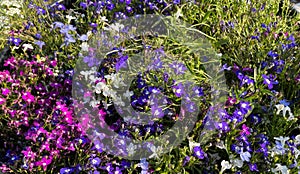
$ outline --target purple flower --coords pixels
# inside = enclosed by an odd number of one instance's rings
[[[163,68],[163,64],[160,58],[152,58],[151,61],[152,61],[149,67],[148,66],[148,70],[157,70]]]
[[[99,157],[94,158],[90,159],[92,165],[96,167],[99,166],[99,165],[101,161]]]
[[[116,66],[116,70],[117,72],[122,68],[126,68],[127,66],[127,62],[128,56],[127,55],[125,56],[121,56],[115,66]]]
[[[278,84],[278,81],[275,80],[275,76],[271,75],[268,76],[264,74],[262,75],[263,79],[263,84],[267,85],[268,87],[268,89],[272,89],[273,87],[273,85]]]
[[[236,120],[238,123],[242,121],[243,119],[244,114],[243,114],[241,110],[237,109],[236,109],[233,114],[233,120]]]
[[[178,4],[180,3],[180,0],[173,0],[173,4],[177,5]]]
[[[255,125],[261,122],[261,118],[259,116],[255,115],[252,115],[251,113],[250,118],[250,120],[253,124],[254,122],[254,126]]]
[[[149,164],[146,159],[144,159],[144,158],[140,160],[140,163],[138,163],[138,166],[141,167],[142,171],[148,171]]]
[[[180,84],[173,86],[173,90],[175,94],[177,97],[181,97],[183,95],[184,91],[184,89],[182,83],[178,83]]]
[[[39,46],[40,49],[42,49],[42,47],[46,44],[42,41],[38,40],[39,41],[35,41],[34,43]]]
[[[184,74],[187,69],[185,65],[183,63],[175,62],[170,65],[170,66],[174,71],[176,75]]]
[[[54,30],[56,28],[63,28],[64,26],[65,25],[61,22],[53,22],[53,26]]]
[[[284,99],[282,100],[280,100],[279,103],[284,105],[285,106],[289,106],[290,104],[291,103]]]
[[[194,87],[193,90],[197,96],[204,96],[203,88],[201,87]]]
[[[200,146],[196,146],[193,148],[194,154],[195,156],[200,159],[204,159],[205,158],[205,154],[203,150],[202,150]]]
[[[6,101],[6,99],[5,98],[1,98],[0,96],[0,105],[4,104]]]
[[[224,122],[218,123],[216,127],[220,130],[223,132],[221,133],[226,133],[230,131],[230,128],[227,122],[223,121]]]
[[[245,84],[249,85],[254,84],[254,80],[250,79],[249,77],[245,75],[242,80],[240,86],[243,86]]]
[[[65,167],[66,168],[61,168],[60,170],[60,174],[69,174],[73,173],[74,169],[73,168]]]
[[[87,35],[84,34],[80,36],[79,39],[81,41],[87,41],[88,39]]]
[[[185,104],[187,108],[187,111],[191,113],[195,112],[197,109],[197,107],[195,103],[193,102],[189,102]]]
[[[250,135],[251,134],[249,130],[249,126],[248,128],[244,123],[242,126],[242,131],[239,133],[242,135]]]
[[[249,167],[250,171],[254,171],[258,172],[259,171],[256,164],[254,162],[253,164],[251,163],[250,162]]]
[[[268,52],[268,56],[269,56],[273,58],[275,58],[279,56],[279,55],[272,51],[270,51]]]
[[[251,36],[251,39],[255,40],[253,39],[255,39],[259,41],[259,36]]]
[[[10,92],[11,91],[7,88],[2,88],[2,95],[7,96]]]
[[[37,14],[39,15],[43,14],[44,16],[46,13],[46,11],[42,8],[39,7],[35,10],[37,10]]]
[[[242,81],[244,77],[244,75],[241,71],[237,71],[236,74],[238,78],[238,79]]]
[[[108,11],[109,9],[109,11],[114,9],[115,7],[115,5],[109,0],[106,2],[106,7]]]
[[[155,118],[160,118],[164,117],[164,113],[161,107],[157,106],[158,105],[155,105],[151,106],[152,117],[153,116]]]
[[[57,9],[61,11],[67,10],[66,9],[66,8],[63,4],[59,4],[58,6],[57,4]]]
[[[19,38],[10,37],[9,39],[9,43],[13,43],[14,45],[19,46],[19,44],[20,44],[22,40]]]
[[[243,114],[247,114],[250,109],[251,111],[251,107],[250,102],[246,102],[242,101],[240,103],[240,109]]]
[[[133,11],[133,8],[129,6],[126,6],[126,10],[129,14],[130,13]]]
[[[226,71],[230,71],[232,67],[227,65],[227,63],[223,65],[221,71],[228,70]]]
[[[88,8],[87,7],[87,3],[83,2],[80,2],[80,7],[84,9]]]

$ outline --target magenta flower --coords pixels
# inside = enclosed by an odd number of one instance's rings
[[[40,161],[36,162],[36,166],[42,166],[44,171],[46,171],[48,165],[51,164],[52,160],[52,157],[47,158],[43,157]]]
[[[228,107],[229,106],[233,106],[237,101],[237,99],[235,98],[228,97],[227,101],[226,102],[226,106]]]
[[[2,95],[7,96],[10,92],[11,91],[7,88],[2,88]]]
[[[4,66],[11,66],[9,67],[14,68],[17,63],[17,62],[14,57],[10,57],[12,58],[7,59],[4,64]]]
[[[22,95],[22,99],[28,103],[30,104],[30,103],[34,102],[34,98],[35,99],[33,95],[32,96],[30,92],[26,92]]]
[[[242,131],[239,133],[242,135],[246,134],[244,135],[250,135],[251,134],[249,130],[249,126],[248,128],[244,123],[242,126]]]
[[[21,152],[27,160],[34,160],[36,156],[36,152],[35,154],[31,149],[31,147],[27,147],[26,150],[24,150]]]

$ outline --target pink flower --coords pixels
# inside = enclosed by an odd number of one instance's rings
[[[4,98],[0,98],[0,105],[4,104],[6,101],[6,99]]]

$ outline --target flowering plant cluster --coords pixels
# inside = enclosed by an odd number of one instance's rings
[[[107,173],[111,174],[124,173],[278,173],[300,173],[300,82],[299,23],[300,15],[294,12],[292,16],[289,2],[285,0],[279,12],[279,2],[274,0],[263,0],[256,3],[232,0],[221,1],[213,0],[202,1],[182,0],[85,0],[52,2],[48,0],[38,1],[34,0],[18,2],[5,0],[0,2],[0,20],[6,21],[0,24],[0,109],[0,173]],[[135,36],[119,21],[131,18],[140,19],[143,14],[157,14],[188,23],[192,26],[183,29],[200,33],[208,39],[216,53],[209,55],[218,58],[215,65],[204,56],[195,55],[189,46],[198,50],[203,49],[196,39],[192,40],[188,35],[173,33],[175,40],[158,34]],[[172,132],[179,146],[171,146],[172,142],[164,141],[162,146],[156,146],[151,142],[166,140],[159,137],[168,133],[176,123],[189,118],[189,114],[194,114],[198,121],[190,123],[193,129],[183,138],[181,132]],[[130,159],[122,157],[150,153],[150,158]],[[220,74],[224,74],[226,89],[218,89]],[[137,145],[130,140],[147,141],[143,144]],[[185,43],[180,43],[175,39],[183,37]],[[105,132],[106,128],[114,132],[115,136]],[[214,96],[222,92],[227,93],[219,98]],[[214,104],[214,100],[220,100],[222,104]],[[137,60],[141,54],[143,58],[140,63]],[[105,33],[111,33],[110,38],[106,38]],[[173,149],[164,150],[169,144]],[[92,39],[97,36],[101,36],[100,40]],[[9,13],[2,13],[4,8]],[[171,25],[170,33],[175,25]]]

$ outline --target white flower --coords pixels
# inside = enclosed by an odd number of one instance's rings
[[[270,170],[274,173],[278,172],[277,173],[280,171],[282,174],[289,174],[289,170],[288,169],[285,165],[283,166],[280,164],[276,164],[276,168],[275,169],[273,168]]]
[[[280,141],[283,146],[287,140],[288,142],[289,138],[290,137],[285,137],[281,136],[279,137],[274,137],[274,139]]]
[[[243,165],[243,161],[237,158],[236,157],[235,159],[233,155],[230,155],[229,157],[231,164],[232,162],[232,166],[233,168],[236,167],[241,168]]]
[[[98,104],[100,104],[100,101],[95,100],[91,100],[93,101],[90,101],[90,106],[94,108],[97,107]]]
[[[296,4],[292,4],[292,6],[296,11],[300,13],[300,3],[294,3]]]
[[[298,157],[300,154],[300,149],[299,151],[296,147],[295,149],[294,147],[295,159],[298,159]]]
[[[112,75],[107,75],[103,76],[107,79],[110,79],[111,81],[111,82],[115,88],[119,88],[121,86],[126,86],[126,84],[122,81],[122,77],[121,79],[120,76],[116,74],[110,74]]]
[[[68,23],[69,24],[72,19],[76,19],[77,18],[69,15],[66,15],[66,17],[68,20],[67,24]]]
[[[113,30],[118,32],[124,28],[124,25],[123,24],[115,23],[116,24],[112,24],[107,28],[108,27],[104,27],[104,30],[108,30],[109,31]]]
[[[289,116],[288,120],[294,119],[294,117],[289,106],[285,106],[282,104],[278,104],[274,106],[278,109],[277,110],[276,114],[279,115],[280,112],[283,111],[283,116],[286,117],[286,112],[288,111],[289,112]]]
[[[153,145],[150,147],[150,150],[154,153],[148,157],[150,158],[154,158],[153,157],[159,158],[159,154],[162,152],[163,148],[160,146],[157,147]]]
[[[26,51],[28,49],[33,49],[33,46],[30,44],[24,44],[21,46],[25,49],[22,50]]]
[[[105,16],[101,16],[100,19],[101,22],[107,22],[109,20],[105,18],[107,17]]]
[[[128,153],[129,157],[130,156],[134,154],[136,149],[137,149],[137,146],[132,144],[131,142],[129,145],[129,146],[126,147],[126,149]]]
[[[240,154],[240,158],[243,160],[241,161],[245,161],[249,162],[251,157],[251,155],[248,151],[246,152],[241,152]]]
[[[232,163],[231,165],[228,161],[223,160],[221,163],[222,168],[221,169],[220,174],[221,174],[226,170],[231,168],[232,167]]]
[[[6,10],[6,14],[10,16],[19,15],[20,15],[21,10],[17,8],[9,8],[7,12]]]
[[[188,137],[189,143],[189,147],[191,152],[192,152],[194,147],[196,146],[200,146],[200,143],[197,143],[193,141],[191,137]]]
[[[300,144],[300,134],[298,134],[295,138],[295,144],[298,144],[296,145]]]
[[[180,12],[182,11],[178,9],[175,15],[175,18],[178,19],[178,18],[183,16],[184,15]]]
[[[89,46],[87,42],[82,42],[80,48],[81,46],[81,51],[88,51]]]
[[[239,168],[242,168],[243,164],[243,161],[239,159],[234,159],[233,162],[233,166],[235,166]]]
[[[126,93],[123,94],[123,96],[129,99],[134,93],[132,92],[134,91],[131,91],[127,90]]]

